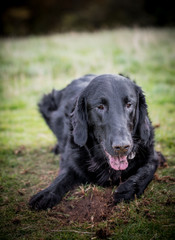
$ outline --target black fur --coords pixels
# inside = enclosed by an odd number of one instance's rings
[[[88,183],[94,183],[104,186],[115,185],[119,185],[114,194],[114,201],[117,203],[123,200],[131,200],[141,195],[153,177],[158,165],[158,156],[154,149],[154,135],[153,128],[149,119],[145,97],[140,87],[139,87],[128,78],[120,75],[102,75],[98,76],[92,75],[87,75],[74,81],[64,89],[60,91],[53,90],[50,94],[44,96],[39,105],[40,111],[46,122],[57,137],[58,141],[55,151],[61,155],[60,166],[60,172],[58,176],[50,186],[33,196],[29,203],[32,208],[37,209],[45,209],[50,208],[59,203],[65,193],[71,189],[76,185]]]

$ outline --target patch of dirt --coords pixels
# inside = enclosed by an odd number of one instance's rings
[[[100,228],[100,229],[96,231],[96,236],[101,239],[107,239],[110,235],[111,237],[111,231],[107,228]]]
[[[170,176],[167,176],[159,177],[157,173],[154,175],[154,179],[159,182],[163,182],[168,183],[175,184],[175,178]]]
[[[92,187],[91,185],[88,190],[83,188],[83,187],[78,189],[80,190],[75,190],[71,192],[64,198],[60,204],[53,208],[53,210],[48,213],[48,215],[57,219],[61,223],[65,225],[67,225],[71,223],[83,223],[88,222],[92,224],[97,223],[110,218],[110,217],[113,213],[114,209],[112,189],[106,188],[108,189],[100,190],[96,187]]]

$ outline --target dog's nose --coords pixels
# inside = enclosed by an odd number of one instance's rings
[[[120,153],[125,153],[129,150],[130,146],[131,145],[114,145],[113,148],[115,152]]]

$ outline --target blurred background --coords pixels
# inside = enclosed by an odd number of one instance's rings
[[[86,31],[84,30],[92,31],[102,29],[110,29],[123,26],[136,27],[156,26],[155,27],[175,26],[175,11],[172,0],[136,0],[132,1],[126,0],[55,0],[7,0],[1,3],[0,16],[0,32],[1,36],[22,36],[34,34],[46,34],[58,32],[73,31]]]

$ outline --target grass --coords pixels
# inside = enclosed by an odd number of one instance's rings
[[[0,189],[1,193],[0,202],[0,239],[99,239],[103,238],[110,239],[174,239],[175,229],[174,218],[175,189],[173,178],[175,174],[175,61],[175,29],[119,29],[114,31],[106,31],[91,33],[71,33],[37,37],[33,36],[26,38],[9,38],[0,40],[0,173]],[[49,211],[33,212],[28,209],[27,203],[30,196],[40,189],[45,187],[57,175],[59,157],[53,155],[50,151],[56,140],[41,118],[37,110],[37,103],[42,95],[52,90],[52,88],[60,89],[67,85],[71,80],[87,73],[123,73],[130,76],[144,89],[149,107],[150,116],[154,125],[161,125],[156,130],[156,149],[163,152],[167,159],[168,167],[158,170],[159,180],[154,180],[149,186],[143,197],[128,204],[122,203],[117,206],[116,211],[109,219],[94,224],[90,223],[73,223],[69,226],[61,226],[58,219],[50,216]]]

